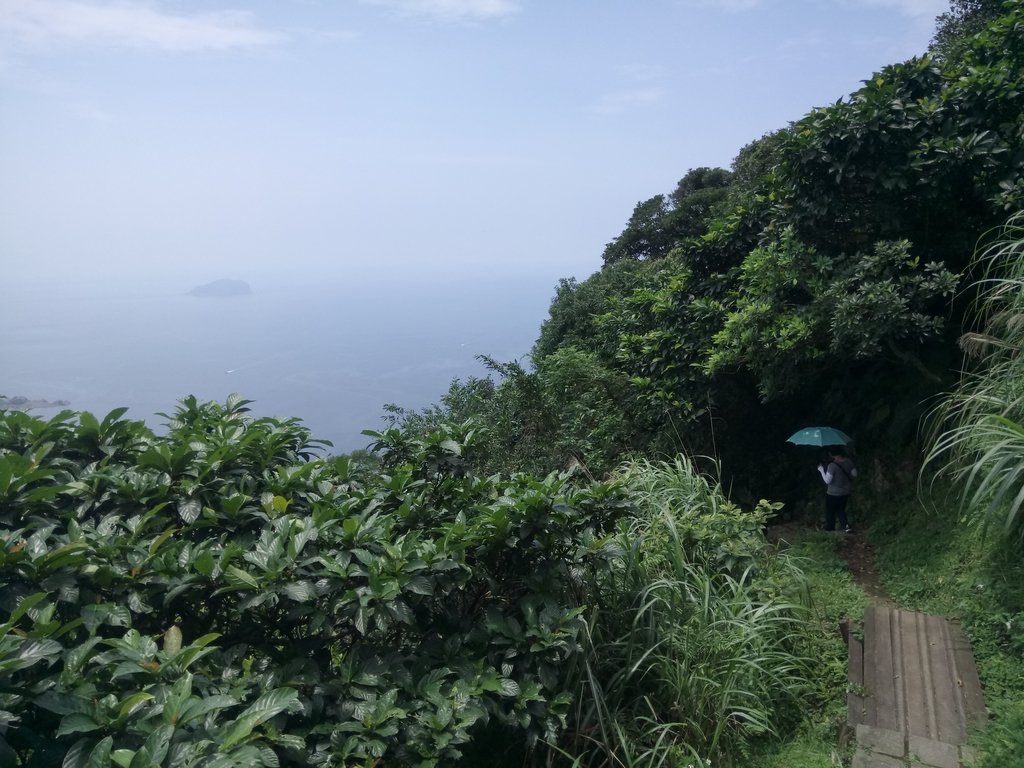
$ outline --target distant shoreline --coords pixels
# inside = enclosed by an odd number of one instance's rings
[[[31,399],[23,396],[4,397],[0,395],[0,410],[19,410],[26,411],[32,409],[52,408],[68,406],[71,402],[64,400]]]

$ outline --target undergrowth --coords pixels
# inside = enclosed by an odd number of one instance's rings
[[[728,502],[716,484],[681,459],[673,463],[636,462],[621,472],[637,510],[604,545],[612,557],[609,568],[596,572],[590,590],[593,606],[571,735],[558,749],[578,766],[602,768],[710,765],[720,768],[747,765],[746,757],[761,741],[776,740],[798,717],[810,663],[795,650],[792,638],[803,633],[805,624],[796,583],[798,576],[788,560],[765,546],[763,523],[778,506],[763,502],[748,512]]]
[[[963,511],[947,488],[936,486],[917,496],[910,493],[891,499],[887,507],[878,509],[868,535],[876,546],[876,563],[886,590],[903,606],[960,620],[974,652],[990,718],[988,729],[972,738],[982,753],[980,768],[1007,768],[1024,765],[1024,575],[1019,548],[994,535],[983,536],[975,520],[964,519]]]
[[[839,536],[805,528],[793,528],[780,543],[803,573],[806,593],[801,597],[809,612],[802,631],[792,637],[796,655],[812,660],[814,674],[808,675],[802,696],[804,719],[786,741],[765,746],[751,757],[748,768],[833,768],[842,760],[849,760],[852,750],[852,736],[846,727],[847,647],[838,627],[844,619],[861,619],[866,601],[865,595],[855,582],[837,552],[840,541]]]

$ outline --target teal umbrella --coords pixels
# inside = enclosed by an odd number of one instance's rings
[[[821,446],[846,445],[852,442],[851,438],[840,430],[829,427],[809,427],[797,431],[786,440],[797,445]]]

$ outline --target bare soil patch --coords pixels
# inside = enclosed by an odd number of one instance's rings
[[[897,607],[885,591],[873,562],[873,547],[865,539],[862,533],[856,530],[850,533],[844,534],[839,550],[839,555],[846,563],[855,581],[872,600],[876,604],[889,607]]]

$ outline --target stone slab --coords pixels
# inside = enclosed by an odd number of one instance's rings
[[[851,768],[906,768],[907,764],[904,760],[893,757],[870,752],[863,749],[858,749],[853,758]]]
[[[955,745],[918,736],[910,736],[908,742],[911,759],[915,759],[923,765],[932,768],[959,768],[959,750]]]
[[[861,724],[856,727],[856,736],[858,745],[868,751],[894,757],[903,758],[906,753],[904,737],[902,732]]]

